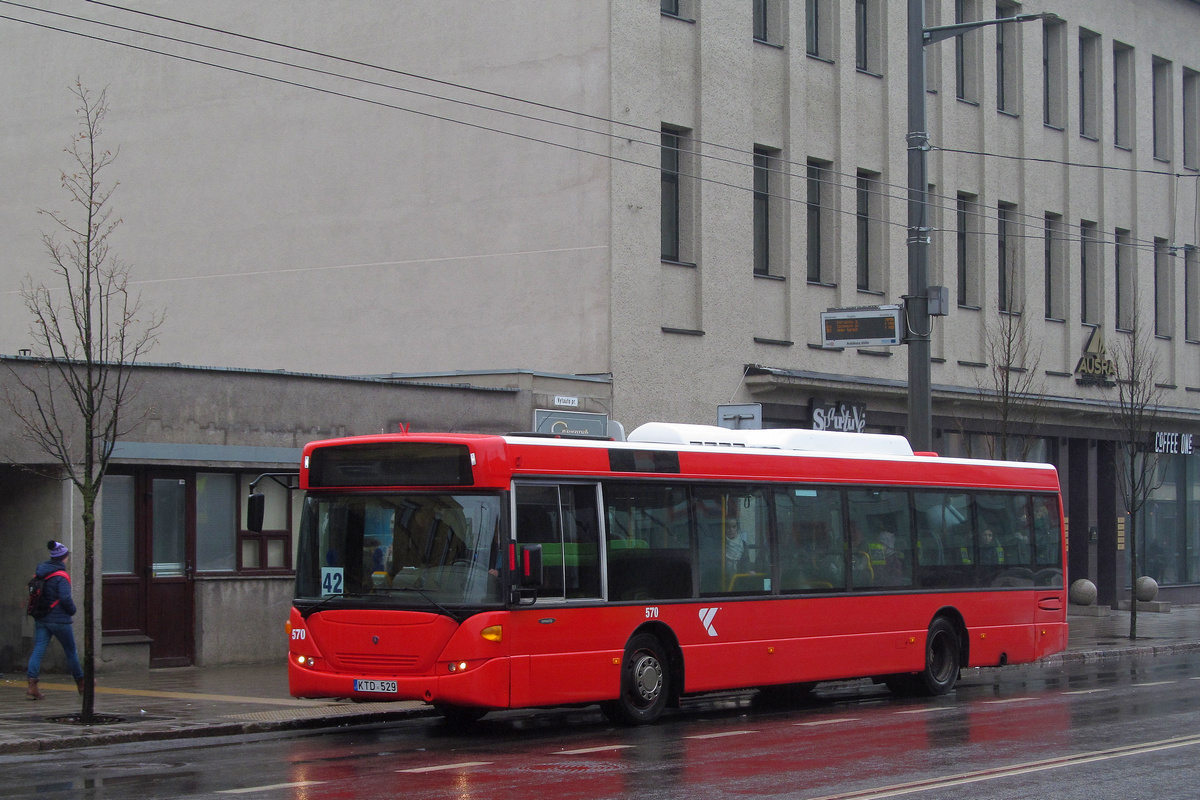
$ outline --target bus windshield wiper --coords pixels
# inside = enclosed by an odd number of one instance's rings
[[[426,600],[444,614],[458,623],[460,623],[464,620],[434,599],[424,590],[413,586],[407,587],[396,587],[391,591],[409,591],[418,593]]]
[[[301,612],[303,617],[306,618],[317,610],[322,606],[326,604],[335,598],[343,598],[344,594],[329,594],[324,597],[313,605],[309,606]]]

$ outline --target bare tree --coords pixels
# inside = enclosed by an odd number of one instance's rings
[[[1157,456],[1150,442],[1156,423],[1163,391],[1157,384],[1159,365],[1152,335],[1139,325],[1139,316],[1135,306],[1130,334],[1113,348],[1116,371],[1117,398],[1112,410],[1112,417],[1124,448],[1119,461],[1118,483],[1129,519],[1126,540],[1132,593],[1129,639],[1137,638],[1137,615],[1136,582],[1138,577],[1138,521],[1140,513],[1161,483]]]
[[[94,97],[78,80],[72,90],[78,104],[79,129],[64,152],[70,155],[71,169],[60,173],[61,184],[69,198],[72,214],[38,210],[53,221],[53,231],[42,236],[55,278],[51,286],[26,277],[21,293],[31,316],[32,351],[44,368],[13,373],[18,386],[6,396],[7,404],[22,424],[24,435],[49,456],[61,471],[56,477],[69,479],[81,496],[84,546],[83,651],[84,686],[81,722],[94,720],[94,668],[95,506],[116,440],[142,420],[125,420],[124,413],[133,394],[130,365],[153,346],[164,317],[156,312],[143,315],[140,296],[129,291],[129,268],[109,251],[109,239],[122,221],[114,216],[110,202],[118,183],[102,183],[102,174],[113,164],[118,153],[100,148],[99,141],[108,109],[105,91]]]
[[[1041,425],[1045,408],[1046,398],[1040,374],[1041,348],[1029,333],[1023,313],[1001,311],[997,320],[985,326],[985,353],[990,369],[979,378],[976,389],[995,422],[995,437],[988,439],[989,457],[1003,460],[1028,458],[1036,439],[1037,430]],[[1022,435],[1020,450],[1015,452],[1012,447],[1014,435],[1019,431]]]
[[[1022,307],[1018,305],[1018,275],[1011,257],[1006,265],[999,310],[995,317],[984,322],[984,355],[988,368],[976,376],[976,399],[982,410],[981,417],[993,419],[992,435],[985,438],[988,458],[1026,460],[1036,442],[1036,434],[1044,417],[1046,397],[1040,371],[1042,350],[1039,342],[1032,336]],[[972,455],[971,437],[967,435],[965,423],[960,419],[967,454]],[[1014,438],[1018,431],[1022,435],[1019,451],[1013,448]]]

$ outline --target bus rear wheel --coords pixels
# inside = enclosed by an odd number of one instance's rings
[[[954,625],[944,617],[938,617],[931,622],[926,641],[926,665],[924,670],[916,675],[916,687],[920,693],[930,696],[944,695],[952,690],[959,674],[961,648],[958,633]]]
[[[935,696],[947,694],[953,687],[960,671],[961,648],[957,629],[946,617],[936,617],[931,624],[927,635],[924,671],[916,673],[901,673],[882,676],[882,681],[892,693],[901,696]]]
[[[659,639],[649,634],[640,634],[631,638],[627,644],[622,662],[619,699],[602,703],[602,709],[608,719],[614,723],[629,725],[645,724],[655,721],[665,709],[671,688],[671,680],[669,662],[666,651]]]

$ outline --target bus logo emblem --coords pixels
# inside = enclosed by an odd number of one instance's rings
[[[707,631],[709,636],[715,637],[719,635],[712,624],[712,622],[716,614],[720,609],[716,607],[711,608],[703,608],[699,609],[699,617],[701,622]]]

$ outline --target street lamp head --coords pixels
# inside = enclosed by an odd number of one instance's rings
[[[1024,22],[1040,20],[1051,22],[1062,22],[1063,18],[1052,12],[1040,12],[1037,13],[1017,15],[1012,18],[1013,21],[1020,22]]]

